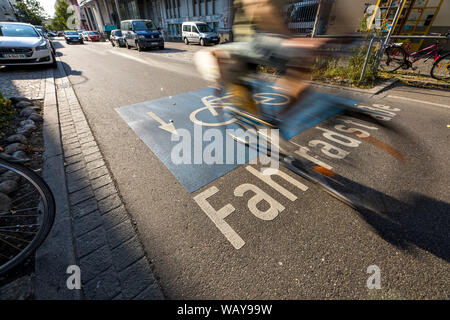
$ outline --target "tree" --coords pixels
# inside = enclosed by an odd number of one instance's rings
[[[16,2],[15,8],[20,21],[34,25],[42,25],[44,20],[48,17],[45,11],[38,0],[25,0]]]
[[[69,18],[72,17],[73,13],[74,13],[72,9],[69,9],[69,5],[70,4],[63,0],[57,3],[55,7],[55,15],[50,26],[51,29],[56,30],[65,30],[69,29],[68,24],[70,24]]]

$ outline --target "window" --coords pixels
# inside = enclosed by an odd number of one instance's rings
[[[39,37],[39,35],[36,31],[32,26],[24,25],[1,24],[0,24],[0,36],[21,37]]]
[[[189,25],[184,25],[183,27],[183,31],[187,32],[191,32],[191,26]]]
[[[156,30],[156,28],[152,21],[134,21],[133,23],[133,27],[135,31],[152,30]]]
[[[204,0],[199,0],[199,16],[202,16],[202,13],[203,9],[202,11]]]
[[[193,0],[193,16],[197,16],[197,6],[198,0]]]
[[[203,33],[206,32],[212,32],[212,31],[211,27],[206,24],[197,24],[197,29],[198,27],[199,32]]]

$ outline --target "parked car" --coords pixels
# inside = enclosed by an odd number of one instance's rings
[[[4,66],[7,65],[49,65],[54,68],[58,67],[53,52],[49,40],[40,34],[35,27],[30,24],[13,22],[0,22],[0,65]]]
[[[34,25],[34,26],[38,31],[41,35],[47,39],[49,38],[49,35],[45,29],[41,26]],[[49,40],[50,45],[52,49],[53,54],[56,55],[56,53],[55,49],[51,40]]]
[[[125,46],[129,49],[132,47],[137,47],[138,51],[142,51],[143,49],[156,47],[160,49],[164,49],[164,40],[161,33],[159,28],[157,28],[151,20],[138,19],[136,20],[129,20],[121,21],[121,29],[125,44]]]
[[[52,31],[49,31],[48,34],[49,37],[56,37],[57,35],[58,34]]]
[[[100,36],[99,32],[95,31],[88,31],[84,33],[83,32],[83,37],[85,40],[92,41],[98,41],[100,40]]]
[[[182,22],[182,39],[187,46],[190,43],[198,43],[203,46],[210,44],[219,44],[220,38],[217,33],[215,33],[209,25],[204,22],[196,21],[190,22]]]
[[[125,44],[122,33],[120,29],[114,29],[116,30],[112,30],[110,36],[110,41],[113,47],[117,45],[117,46],[121,47],[125,46]]]
[[[82,36],[80,35],[75,31],[70,31],[64,31],[64,38],[67,44],[74,43],[78,43],[83,44],[84,42]]]

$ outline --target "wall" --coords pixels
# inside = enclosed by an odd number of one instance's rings
[[[377,4],[377,0],[335,0],[335,1],[331,10],[328,26],[326,33],[335,35],[349,33],[354,32],[357,30],[364,15],[366,4]]]
[[[0,21],[17,21],[17,19],[14,13],[13,5],[15,4],[14,0],[0,0]]]

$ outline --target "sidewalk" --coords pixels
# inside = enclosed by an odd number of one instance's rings
[[[45,146],[43,176],[54,193],[57,210],[54,225],[48,237],[36,253],[35,268],[34,299],[164,299],[162,292],[153,275],[151,267],[139,239],[137,231],[118,193],[111,175],[61,63],[58,61],[58,69],[54,71],[50,69],[37,72],[35,76],[30,76],[30,72],[12,71],[7,73],[9,78],[2,77],[0,84],[0,91],[4,91],[8,97],[21,95],[33,99],[44,99],[44,118],[43,133]],[[71,274],[65,273],[70,265],[78,265],[81,273],[81,290],[68,290],[66,282]]]

